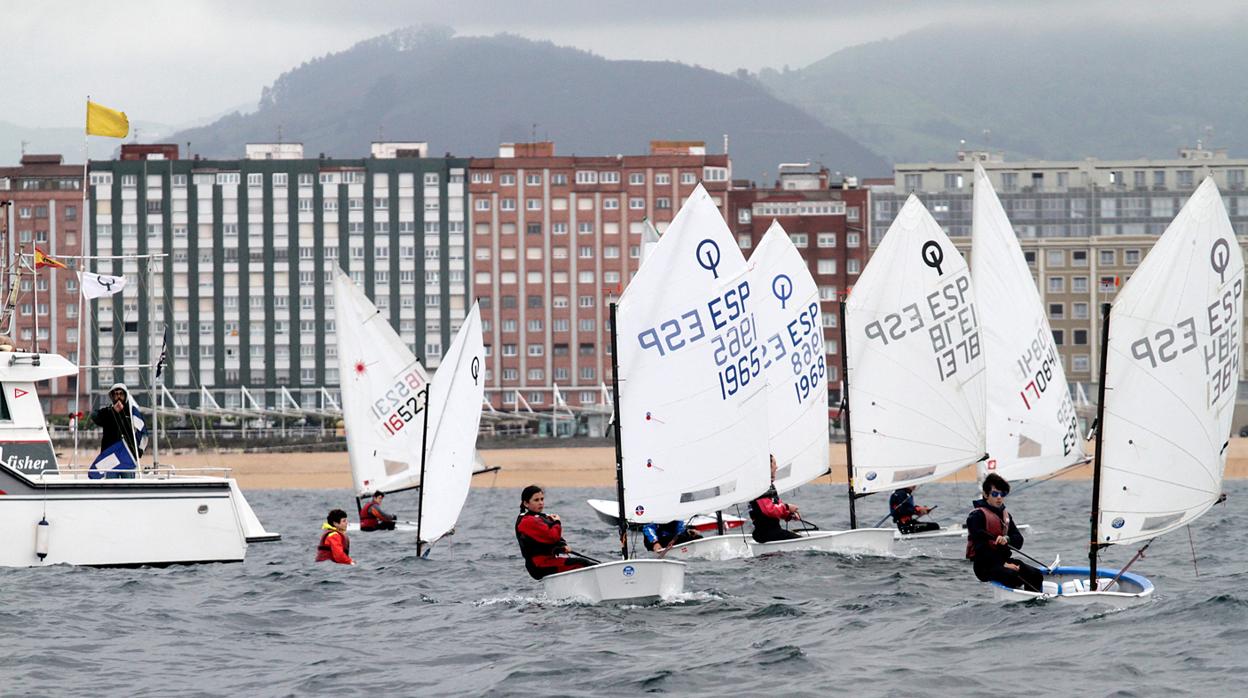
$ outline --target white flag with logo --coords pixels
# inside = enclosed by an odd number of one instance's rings
[[[112,276],[87,272],[80,272],[79,277],[84,296],[88,299],[94,299],[113,295],[123,290],[126,284],[126,279],[121,276]]]

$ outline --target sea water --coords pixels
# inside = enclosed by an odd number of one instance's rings
[[[1119,613],[1043,602],[1007,605],[992,600],[990,590],[975,581],[958,540],[904,547],[899,557],[877,558],[797,553],[734,561],[689,563],[684,596],[665,603],[621,606],[547,602],[523,568],[512,531],[520,492],[508,489],[473,489],[455,536],[437,545],[428,559],[417,558],[412,534],[377,533],[352,536],[354,567],[312,562],[321,520],[330,508],[354,509],[347,491],[251,491],[246,494],[266,527],[284,535],[282,542],[250,545],[246,563],[148,569],[0,569],[0,695],[181,695],[631,695],[647,691],[687,695],[847,695],[998,696],[1004,694],[1105,696],[1227,695],[1248,676],[1248,482],[1230,482],[1228,499],[1192,526],[1159,539],[1133,569],[1157,584],[1153,600]],[[1016,519],[1032,525],[1024,550],[1042,560],[1086,565],[1089,482],[1049,482],[1015,490],[1007,502]],[[547,509],[563,516],[566,538],[577,549],[605,560],[618,553],[614,537],[583,501],[589,497],[613,497],[613,489],[564,489],[548,484]],[[842,528],[849,523],[843,487],[809,486],[786,497],[822,528]],[[965,483],[922,486],[915,497],[948,524],[965,518],[975,486]],[[858,501],[859,521],[872,526],[887,510],[885,495]],[[387,497],[387,508],[410,515],[417,505],[415,492]],[[1119,566],[1135,551],[1115,548],[1103,553],[1102,566]],[[101,528],[99,536],[124,536],[126,531]]]

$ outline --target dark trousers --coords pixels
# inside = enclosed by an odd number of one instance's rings
[[[1043,571],[1012,558],[1005,562],[1017,565],[1019,569],[1017,571],[1006,568],[1003,563],[996,564],[982,568],[977,567],[975,571],[978,578],[982,581],[995,581],[1012,588],[1038,592],[1042,591]]]
[[[909,534],[926,532],[940,529],[940,525],[935,522],[910,520],[912,521],[897,524],[899,531],[903,534]]]
[[[365,527],[361,526],[362,531],[392,530],[393,530],[397,527],[395,521],[391,520],[392,521],[382,521],[373,526]]]
[[[752,534],[754,540],[759,543],[763,543],[801,538],[801,536],[796,532],[785,529],[781,527],[778,525],[760,527],[756,525]]]
[[[591,566],[595,564],[588,560],[577,557],[544,557],[543,561],[549,564],[544,565],[530,564],[525,566],[534,579],[540,580],[546,576]]]

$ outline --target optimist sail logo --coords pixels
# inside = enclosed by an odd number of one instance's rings
[[[635,513],[637,516],[641,516],[645,514],[645,509],[643,505],[638,505],[635,509]]]
[[[626,565],[622,571],[624,577],[629,578],[633,577],[635,574],[635,568],[631,565]]]
[[[1111,526],[1115,529],[1121,529],[1125,524],[1125,519],[1121,517],[1117,517],[1112,521]]]

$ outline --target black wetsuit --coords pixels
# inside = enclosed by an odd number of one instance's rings
[[[1008,526],[1003,527],[1001,522],[1006,519],[1005,508],[992,507],[983,499],[973,501],[974,508],[967,518],[966,527],[968,531],[967,546],[967,557],[972,560],[975,574],[980,581],[995,581],[1012,588],[1021,588],[1038,592],[1042,590],[1043,572],[1030,566],[1012,557],[1010,547],[1021,549],[1025,540],[1012,519],[1008,518]],[[995,542],[996,535],[990,526],[1001,531],[1009,540],[1009,546],[1002,546]],[[990,523],[984,510],[995,514],[995,520]],[[1006,568],[1006,564],[1018,565],[1017,571]]]

